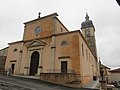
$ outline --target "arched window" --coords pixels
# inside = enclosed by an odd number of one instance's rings
[[[14,52],[18,51],[17,50],[16,47],[13,51]]]
[[[66,42],[65,40],[61,42],[61,46],[64,46],[69,44],[67,40]]]

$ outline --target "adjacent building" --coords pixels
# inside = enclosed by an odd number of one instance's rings
[[[12,69],[12,73],[13,75],[40,76],[41,80],[46,80],[46,76],[50,77],[50,74],[55,75],[59,74],[64,76],[65,75],[74,74],[79,79],[81,87],[82,86],[86,84],[98,79],[99,72],[98,67],[97,53],[96,46],[95,34],[95,30],[94,26],[87,13],[86,14],[85,20],[81,25],[82,34],[80,30],[69,31],[64,25],[58,18],[58,13],[54,13],[49,15],[42,17],[39,16],[38,18],[24,23],[24,27],[23,40],[9,43],[9,45],[7,57],[5,67],[6,70],[10,68]],[[52,78],[56,80],[58,79],[54,78]]]
[[[8,47],[1,49],[0,52],[0,73],[4,73],[5,69],[6,57],[7,57]]]
[[[102,64],[101,66],[103,70],[103,75],[105,78],[105,82],[106,80],[107,84],[111,83],[111,77],[110,68]]]
[[[111,75],[111,81],[113,82],[117,81],[116,82],[120,81],[120,68],[118,68],[110,71]]]

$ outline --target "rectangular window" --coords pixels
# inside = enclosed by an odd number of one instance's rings
[[[90,52],[89,54],[89,62],[90,60]]]
[[[82,43],[82,55],[84,58],[84,48]]]
[[[88,53],[86,48],[86,58],[88,61]]]

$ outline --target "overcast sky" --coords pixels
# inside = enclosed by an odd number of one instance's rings
[[[101,59],[102,63],[112,68],[120,67],[120,8],[117,3],[116,0],[1,0],[0,5],[0,49],[4,48],[4,47],[8,46],[7,42],[8,43],[16,41],[22,40],[23,35],[24,27],[23,23],[37,18],[38,16],[38,12],[42,12],[41,17],[52,13],[57,12],[59,16],[58,17],[65,26],[71,31],[77,30],[81,28],[81,23],[85,20],[85,16],[86,12],[87,11],[89,15],[91,20],[92,20],[96,30],[95,32],[96,34],[97,47],[98,55]]]

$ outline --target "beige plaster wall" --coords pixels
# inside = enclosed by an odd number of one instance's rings
[[[44,41],[47,43],[43,48],[43,55],[42,59],[43,73],[45,73],[49,71],[47,70],[51,68],[50,64],[51,52],[51,38],[48,38]]]
[[[39,27],[43,30],[42,31],[38,36],[37,34],[37,38],[41,38],[49,36],[53,34],[53,27],[54,23],[53,22],[53,18],[52,17],[48,17],[48,18],[37,20],[37,21],[26,24],[25,23],[25,27],[23,39],[24,41],[27,40],[35,39],[36,38],[35,31],[34,31],[36,27],[40,26]]]
[[[62,33],[69,32],[67,28],[62,24],[62,22],[57,19],[55,20],[56,26],[56,34],[58,34]]]
[[[26,46],[29,42],[28,43],[26,42],[23,47],[23,50],[21,64],[21,68],[20,73],[23,74],[24,74],[24,72],[27,66],[28,71],[28,75],[29,73],[31,60],[31,56],[34,51],[38,51],[40,55],[39,62],[41,62],[43,68],[42,67],[42,72],[45,73],[46,73],[49,68],[50,70],[50,59],[51,55],[50,57],[51,53],[51,38],[46,38],[48,39],[41,39],[41,41],[43,41],[47,44],[44,46],[40,46],[32,47],[28,47]],[[40,60],[41,57],[41,61]]]
[[[112,82],[116,81],[120,81],[120,73],[118,72],[119,73],[115,72],[116,73],[111,72],[111,80]]]
[[[75,73],[78,74],[80,73],[79,66],[80,66],[79,55],[78,37],[77,33],[67,33],[69,34],[58,35],[56,38],[56,54],[55,61],[56,59],[55,63],[55,67],[58,69],[61,69],[61,59],[59,58],[66,59],[68,60],[68,66],[69,68],[67,69],[75,70]],[[63,41],[65,41],[69,44],[65,45],[61,45]]]
[[[20,52],[22,48],[22,42],[18,42],[20,43],[11,44],[8,49],[8,52],[5,66],[5,70],[8,70],[6,69],[11,68],[11,64],[15,64],[14,74],[18,74],[19,72],[20,67],[19,66],[19,62],[21,54]],[[16,51],[13,50],[17,49],[16,50]]]
[[[88,83],[93,80],[93,76],[97,76],[97,71],[98,73],[97,68],[98,68],[96,60],[91,51],[88,47],[88,45],[87,45],[82,37],[82,35],[83,34],[79,33],[79,45],[80,59],[80,68],[81,74],[80,72],[82,83],[84,86],[87,82]],[[83,52],[82,49],[82,44],[83,46]],[[84,56],[83,54],[84,52]]]
[[[28,50],[25,43],[24,45],[23,43],[22,51],[22,55],[20,63],[21,63],[20,66],[20,70],[19,74],[24,74],[24,67],[29,67],[27,66],[28,60],[29,56],[30,57],[27,50]]]

